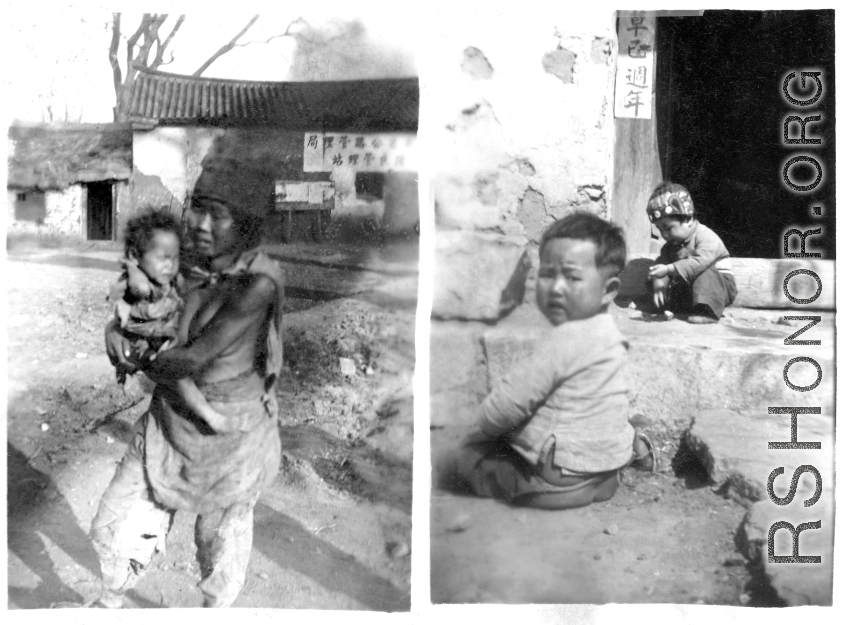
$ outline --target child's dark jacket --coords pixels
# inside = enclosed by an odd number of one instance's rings
[[[702,273],[712,266],[721,273],[732,274],[731,262],[729,253],[719,236],[707,226],[695,221],[695,228],[688,240],[680,244],[666,243],[662,248],[657,262],[661,264],[673,264],[681,278],[690,284]]]

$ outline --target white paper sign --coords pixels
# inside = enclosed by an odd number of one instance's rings
[[[334,183],[326,181],[276,181],[275,186],[276,206],[278,210],[332,210],[334,202]],[[296,208],[292,205],[296,203]]]
[[[625,118],[651,119],[652,114],[655,38],[656,16],[648,12],[621,12],[618,25],[618,39],[619,49],[617,58],[615,92],[615,118]]]

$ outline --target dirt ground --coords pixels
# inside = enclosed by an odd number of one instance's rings
[[[564,512],[507,508],[501,503],[435,491],[431,513],[432,555],[432,602],[437,603],[592,603],[684,603],[719,605],[775,605],[774,599],[750,571],[736,547],[739,529],[746,510],[742,504],[718,495],[702,484],[692,488],[684,479],[666,475],[640,474],[632,471],[610,501]]]
[[[435,604],[477,603],[546,604],[664,603],[739,606],[784,606],[767,581],[760,564],[746,560],[743,522],[752,502],[729,490],[713,489],[702,465],[681,442],[682,431],[656,427],[650,429],[660,457],[659,471],[653,474],[626,469],[621,487],[611,500],[579,509],[556,512],[509,507],[499,502],[433,489],[431,512],[431,598]],[[486,328],[479,324],[433,321],[431,336],[433,362],[430,435],[434,465],[441,454],[457,444],[474,420],[473,411],[485,394],[483,354],[475,362],[469,340],[459,343],[460,337],[477,335]],[[733,322],[752,332],[761,321],[756,315]],[[625,318],[627,310],[616,311]]]
[[[410,603],[412,396],[417,244],[404,240],[382,248],[340,249],[325,243],[297,249],[296,258],[284,258],[293,280],[287,299],[284,376],[280,394],[283,459],[280,474],[256,506],[254,544],[246,584],[234,606],[329,609],[408,610]],[[9,246],[7,265],[8,315],[8,608],[46,608],[58,602],[90,600],[96,596],[99,567],[87,535],[99,499],[124,451],[129,429],[148,403],[147,386],[134,377],[123,391],[116,383],[102,345],[102,328],[112,310],[105,297],[117,271],[118,245],[106,243],[56,247],[20,242]],[[165,555],[158,559],[128,598],[128,608],[191,607],[201,605],[198,568],[194,559],[193,518],[178,512]],[[347,359],[348,375],[341,374],[341,358]]]

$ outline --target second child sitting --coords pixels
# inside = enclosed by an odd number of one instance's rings
[[[712,230],[699,222],[695,217],[693,200],[684,186],[666,181],[655,188],[648,203],[647,214],[666,242],[662,248],[656,264],[651,267],[648,276],[652,283],[655,304],[657,308],[688,315],[687,322],[695,324],[706,324],[717,323],[723,311],[736,297],[737,291],[729,253],[719,236]]]
[[[476,427],[459,446],[436,462],[437,480],[443,488],[499,499],[514,505],[548,509],[575,508],[611,498],[619,487],[619,470],[631,464],[650,471],[655,461],[649,438],[629,423],[628,378],[625,371],[627,344],[607,309],[617,294],[626,255],[624,237],[619,228],[590,213],[574,213],[552,224],[545,232],[540,243],[540,265],[536,288],[538,307],[553,327],[545,334],[531,357],[515,367],[500,384],[496,385],[478,409]]]
[[[165,210],[146,212],[128,221],[125,232],[125,257],[120,261],[123,268],[121,277],[111,290],[111,299],[115,300],[115,314],[123,334],[131,340],[135,358],[155,359],[156,353],[176,346],[179,335],[179,323],[184,303],[179,293],[182,283],[180,269],[181,225],[172,214]],[[170,387],[180,401],[215,432],[225,418],[212,408],[190,377],[173,380]],[[118,370],[117,378],[120,385],[126,381],[126,373]]]

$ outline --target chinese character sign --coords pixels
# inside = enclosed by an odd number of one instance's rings
[[[417,171],[415,155],[415,135],[410,133],[375,134],[369,133],[308,133],[304,134],[304,172],[323,172],[332,171],[338,168],[348,168],[355,171],[372,172],[405,171]]]
[[[618,49],[615,94],[615,117],[626,118],[650,119],[652,115],[655,35],[656,17],[646,12],[625,12],[620,15],[618,30]]]

